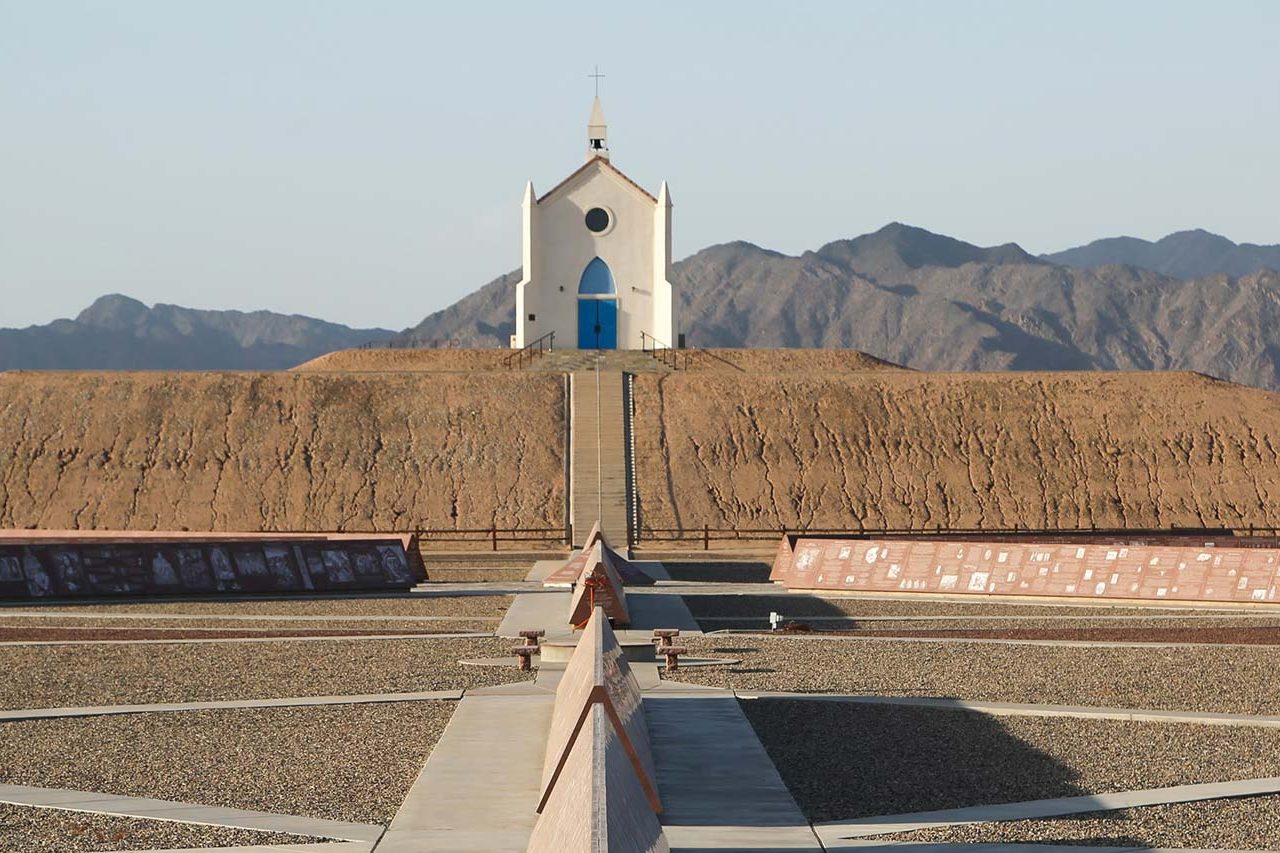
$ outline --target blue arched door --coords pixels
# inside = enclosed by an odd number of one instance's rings
[[[616,285],[608,265],[597,256],[586,266],[580,280],[578,291],[578,349],[617,349],[617,327],[618,301],[616,295]]]

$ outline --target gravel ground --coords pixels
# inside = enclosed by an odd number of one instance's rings
[[[455,702],[425,702],[302,708],[222,710],[3,723],[0,745],[0,779],[7,783],[57,787],[385,825],[391,820],[455,709]]]
[[[273,833],[264,833],[162,821],[133,819],[0,804],[0,853],[78,853],[94,851],[143,850],[147,849],[309,843],[328,840]]]
[[[806,594],[692,594],[683,597],[694,616],[742,616],[766,618],[772,610],[783,614],[785,618],[797,620],[813,616],[961,616],[965,617],[990,616],[1038,615],[1060,617],[1099,615],[1142,617],[1173,616],[1200,613],[1208,613],[1229,618],[1232,613],[1214,609],[1113,607],[1084,605],[1041,605],[986,602],[961,602],[930,600],[898,600],[840,597],[825,598]],[[1268,616],[1280,622],[1280,612],[1272,612]]]
[[[50,626],[0,626],[0,642],[108,641],[174,639],[232,639],[249,638],[260,639],[298,637],[367,636],[397,634],[414,634],[426,636],[467,631],[466,626],[429,628],[419,623],[412,628],[399,630],[388,629],[334,628],[321,625],[311,628],[297,626],[273,630],[221,628],[216,629],[171,627],[147,628],[123,628],[116,626],[97,628]],[[492,633],[492,626],[475,629]]]
[[[1226,644],[1280,645],[1280,627],[1242,626],[1221,627],[1205,626],[1183,627],[1092,627],[1082,628],[1060,627],[1011,627],[1007,626],[982,629],[973,628],[953,629],[891,629],[883,626],[861,631],[827,630],[820,632],[846,636],[866,636],[1027,640],[1051,640],[1097,642],[1136,642]]]
[[[123,631],[138,629],[195,629],[232,630],[245,633],[278,631],[355,630],[391,633],[406,631],[452,632],[473,630],[492,631],[500,621],[499,617],[370,617],[297,617],[290,619],[267,617],[233,618],[142,616],[136,618],[52,617],[5,617],[0,614],[0,628],[92,628]]]
[[[1280,795],[1165,805],[1117,811],[1088,813],[1045,820],[982,824],[879,836],[885,842],[1009,843],[1020,842],[1094,846],[1254,850],[1274,851],[1280,848]]]
[[[1280,776],[1280,730],[1060,718],[1000,717],[970,712],[783,699],[758,699],[740,703],[801,808],[810,820],[822,821],[1196,783]]]
[[[502,684],[528,677],[511,668],[462,666],[459,659],[510,656],[511,641],[494,639],[421,639],[403,640],[290,641],[269,643],[18,646],[0,647],[0,709],[217,700],[457,689]]]
[[[472,566],[430,567],[428,583],[439,583],[523,581],[531,569],[531,563],[527,565],[500,567],[476,567]]]
[[[444,595],[407,594],[398,596],[357,596],[321,599],[243,599],[231,601],[194,599],[159,602],[135,602],[41,605],[24,602],[12,609],[38,609],[43,613],[89,614],[94,613],[162,613],[200,615],[230,614],[260,616],[283,615],[317,615],[340,616],[385,615],[502,616],[513,601],[513,596],[497,595]],[[7,608],[0,608],[0,617],[6,616]]]
[[[877,640],[821,639],[807,637],[713,636],[682,638],[694,656],[732,656],[742,661],[738,666],[682,669],[678,680],[736,689],[947,697],[981,700],[1280,715],[1280,649],[1269,647],[1245,648],[1095,648]]]

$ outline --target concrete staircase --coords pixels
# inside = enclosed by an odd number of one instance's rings
[[[621,551],[628,545],[627,462],[624,374],[619,371],[576,370],[571,373],[571,437],[570,506],[574,544],[580,546],[598,519],[605,538]]]

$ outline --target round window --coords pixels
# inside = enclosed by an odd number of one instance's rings
[[[605,231],[610,225],[610,213],[603,208],[599,207],[593,207],[586,212],[585,217],[585,226],[592,232],[597,234]]]

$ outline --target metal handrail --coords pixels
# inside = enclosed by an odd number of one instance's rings
[[[461,347],[460,339],[391,338],[382,340],[369,341],[359,345],[357,349],[455,349]]]
[[[526,345],[519,350],[505,357],[504,364],[509,369],[523,368],[526,360],[530,363],[545,352],[554,351],[554,344],[555,332],[551,331],[543,335],[534,341]]]
[[[654,358],[676,370],[680,369],[680,351],[674,348],[647,332],[641,331],[642,351],[651,353]],[[686,370],[690,360],[686,353],[685,360]]]

